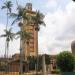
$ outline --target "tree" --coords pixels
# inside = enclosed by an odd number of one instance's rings
[[[61,72],[73,72],[74,70],[75,63],[75,59],[73,55],[71,55],[73,54],[67,51],[63,51],[65,52],[61,52],[61,53],[57,55],[57,62],[56,60],[57,65]]]
[[[36,16],[32,17],[33,20],[35,25],[35,30],[38,31],[40,30],[40,25],[42,25],[46,26],[43,20],[44,19],[44,15],[38,11],[37,13],[36,11]]]
[[[24,8],[20,6],[18,6],[17,11],[18,9],[18,13],[12,13],[11,12],[10,17],[15,18],[12,24],[12,26],[15,22],[19,22],[19,24],[18,24],[20,28],[20,29],[21,30],[16,33],[20,35],[20,74],[24,73],[23,72],[23,65],[22,61],[23,59],[22,54],[23,56],[22,44],[23,42],[22,41],[23,39],[25,43],[27,39],[28,41],[29,37],[29,36],[27,32],[26,31],[22,31],[22,27],[23,25],[22,21],[25,20],[26,22],[28,18],[27,17],[25,8]]]
[[[6,62],[5,67],[5,71],[8,71],[8,59],[7,61],[8,57],[9,45],[10,41],[13,41],[14,35],[15,34],[11,32],[11,28],[8,30],[4,30],[5,34],[2,34],[0,37],[2,37],[6,38],[5,49],[5,64]]]
[[[11,32],[12,29],[10,28],[9,30],[4,30],[5,34],[3,34],[0,37],[5,37],[6,38],[6,47],[5,47],[6,52],[5,53],[6,53],[5,57],[8,58],[9,45],[10,41],[13,41],[13,38],[14,38],[14,33]],[[7,52],[7,53],[6,52]]]
[[[33,56],[28,56],[29,68],[29,70],[35,70],[35,66],[37,62],[37,57]],[[38,68],[38,70],[41,70],[42,68],[42,56],[39,56],[38,65],[39,63]]]
[[[8,48],[9,44],[9,41],[11,40],[8,40],[12,38],[8,38],[12,35],[8,33],[11,33],[11,29],[7,30],[8,24],[8,13],[11,13],[11,9],[13,4],[12,3],[11,1],[6,1],[2,7],[1,9],[7,9],[6,16],[7,14],[7,18],[6,29],[3,31],[5,31],[5,35],[2,37],[6,37],[6,40],[5,47],[6,45],[5,50],[5,58],[8,57],[7,55],[6,57],[6,52],[7,54],[8,55],[8,51],[6,48],[10,49]],[[7,50],[7,51],[6,51],[6,50]]]
[[[45,27],[45,24],[43,20],[44,19],[44,15],[38,11],[37,13],[36,11],[36,16],[32,17],[33,23],[34,21],[35,29],[37,32],[40,30],[40,25],[44,25]],[[37,62],[36,69],[36,73],[39,73],[37,72],[38,70],[38,47],[37,49]],[[37,45],[38,43],[38,38],[37,40]]]
[[[49,55],[45,54],[45,61],[46,65],[49,65],[50,63],[50,59]]]
[[[7,16],[7,21],[6,28],[7,30],[8,22],[8,13],[11,13],[11,9],[13,4],[12,3],[11,1],[6,1],[2,7],[2,9],[7,9],[7,14],[6,12]]]
[[[5,50],[5,58],[9,57],[8,56],[8,53],[9,49],[8,51],[9,47],[9,42],[11,38],[12,40],[11,33],[12,35],[11,30],[12,29],[7,30],[8,24],[8,13],[11,13],[11,9],[13,4],[12,3],[11,1],[6,1],[2,7],[1,9],[7,9],[6,16],[7,14],[7,18],[6,29],[4,30],[5,32],[5,34],[0,37],[6,37]],[[6,55],[7,55],[7,56],[6,57]]]
[[[28,56],[29,68],[29,70],[35,70],[35,68],[36,58],[33,56]]]
[[[23,65],[22,61],[24,60],[23,54],[23,50],[22,48],[23,42],[22,41],[23,39],[24,43],[30,39],[32,37],[29,35],[30,34],[26,32],[21,30],[22,31],[19,31],[15,34],[19,35],[20,39],[20,74],[24,73],[23,72]]]
[[[10,13],[10,17],[13,18],[15,18],[11,25],[12,25],[17,22],[22,23],[20,24],[18,25],[24,25],[22,24],[23,19],[26,20],[27,20],[26,9],[19,5],[17,9],[19,11],[16,13]]]

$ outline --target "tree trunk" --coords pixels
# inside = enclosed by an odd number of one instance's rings
[[[37,49],[36,47],[37,50],[36,51],[37,56],[36,54],[37,59],[36,68],[36,75],[38,75],[38,61],[39,63],[38,59],[39,61],[38,56],[38,30],[36,30],[37,34],[36,45]]]
[[[19,75],[21,75],[23,72],[23,57],[22,56],[23,52],[22,47],[22,35],[21,37],[22,33],[21,32],[20,37],[20,70]]]

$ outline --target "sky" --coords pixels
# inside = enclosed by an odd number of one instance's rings
[[[18,0],[18,4],[22,4],[20,5],[25,6],[27,2],[31,2],[33,6],[33,10],[40,10],[40,12],[42,12],[45,16],[44,21],[46,25],[46,27],[41,26],[40,28],[39,35],[39,54],[46,54],[44,53],[48,54],[55,55],[63,51],[71,51],[71,43],[74,39],[75,41],[75,3],[71,0]],[[6,22],[6,10],[1,10],[1,7],[6,0],[0,0],[0,35],[4,33],[3,29],[5,28]],[[9,55],[11,55],[15,53],[19,53],[19,39],[17,40],[12,41],[14,42],[10,42]],[[3,56],[4,55],[5,47],[5,38],[0,38],[0,56]],[[12,1],[14,5],[13,7],[14,7],[12,11],[15,12],[17,11],[15,9],[16,5],[16,1],[14,0],[10,0]],[[14,30],[17,30],[17,28],[15,25]],[[9,24],[10,26],[10,24],[12,21],[13,20],[8,20],[10,21]]]

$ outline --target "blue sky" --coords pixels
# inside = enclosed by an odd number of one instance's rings
[[[33,8],[37,10],[39,10],[44,13],[47,13],[48,11],[51,12],[56,11],[58,7],[62,7],[60,8],[64,9],[67,3],[71,1],[72,0],[64,0],[66,1],[62,0],[57,0],[57,6],[55,8],[56,2],[55,5],[52,5],[51,3],[53,3],[55,1],[53,0],[53,2],[52,0],[42,0],[44,1],[40,0],[42,1],[38,0],[37,1],[35,0],[30,0],[32,1],[28,0],[18,0],[18,4],[25,6],[25,5],[27,2],[31,2],[33,4]],[[4,23],[3,22],[5,23],[6,21],[5,16],[5,12],[7,11],[3,11],[0,9],[0,22]],[[0,1],[0,7],[1,9],[1,7],[6,0],[1,0]],[[12,0],[14,1],[11,0],[13,4],[14,4],[14,8],[16,5],[16,0]],[[50,3],[50,2],[50,1],[52,2]],[[8,1],[10,0],[7,0]],[[51,6],[50,7],[50,5],[51,5]],[[54,9],[53,10],[53,8],[54,8]]]
[[[27,2],[31,2],[33,5],[33,10],[40,10],[44,15],[45,13],[45,18],[44,20],[46,24],[46,29],[45,27],[41,27],[41,29],[39,33],[39,52],[40,54],[45,53],[52,54],[56,54],[62,51],[66,50],[71,51],[71,47],[70,49],[71,43],[74,39],[75,41],[74,37],[75,39],[75,33],[74,35],[75,27],[75,20],[74,22],[75,14],[75,3],[71,0],[18,0],[18,4],[23,5],[21,6],[25,6]],[[0,9],[0,34],[4,33],[3,30],[5,26],[6,22],[6,10],[2,10]],[[17,40],[12,41],[14,42],[9,42],[11,43],[9,53],[9,55],[13,54],[17,52],[19,52],[19,44],[16,43],[19,43],[19,39]],[[0,44],[0,56],[4,54],[4,43],[5,39],[4,38],[0,38],[1,43]],[[6,0],[0,0],[0,7],[1,9],[1,7]],[[16,1],[14,0],[10,0],[13,2],[14,6],[15,7],[16,7]],[[14,9],[12,10],[16,12],[16,9],[15,11],[16,8],[12,8]],[[16,25],[14,29],[17,30]],[[11,21],[11,19],[9,24],[10,26]],[[15,44],[16,46],[13,45]]]

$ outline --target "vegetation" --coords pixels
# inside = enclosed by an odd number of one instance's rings
[[[36,16],[32,17],[33,22],[34,20],[35,26],[35,30],[38,31],[40,30],[40,25],[44,25],[45,27],[45,24],[43,20],[44,19],[44,15],[38,11],[36,12]]]
[[[67,51],[63,51],[65,52],[61,52],[61,53],[57,55],[57,65],[61,72],[70,72],[74,71],[75,63],[75,59],[73,55],[71,55],[73,54]]]
[[[6,29],[7,31],[8,21],[8,13],[11,13],[11,9],[13,5],[11,1],[6,1],[2,7],[1,9],[7,9],[7,14],[6,12],[7,18]]]
[[[23,39],[25,44],[26,40],[29,40],[30,36],[25,30],[22,30],[23,22],[22,24],[23,19],[25,22],[27,19],[26,11],[25,8],[22,7],[18,5],[17,9],[18,11],[18,13],[10,13],[10,17],[15,18],[12,24],[12,25],[17,22],[18,22],[18,26],[20,27],[20,32],[19,30],[16,34],[20,35],[20,73],[23,73],[23,65],[22,60],[25,58],[21,56],[23,56],[23,52],[22,48],[23,50],[22,46],[23,42],[22,41]]]
[[[53,74],[60,74],[60,71],[58,70],[54,70],[50,72]]]
[[[35,70],[35,67],[37,63],[37,57],[31,56],[28,57],[29,66],[29,70]],[[41,70],[42,68],[42,58],[41,54],[38,58],[38,70]],[[50,60],[49,55],[46,55],[45,53],[45,59],[46,65],[49,65],[50,64]]]
[[[9,42],[14,40],[12,39],[16,37],[14,37],[14,32],[13,34],[11,30],[13,30],[11,28],[8,30],[4,30],[5,34],[2,34],[0,37],[2,37],[6,38],[6,50],[8,50],[4,53],[6,53],[5,56],[7,56],[8,59],[8,57],[9,46]]]
[[[33,56],[29,56],[28,58],[29,66],[29,70],[35,70],[35,68],[36,58]]]
[[[11,13],[11,9],[13,5],[11,1],[6,1],[2,7],[1,9],[6,9],[6,11],[7,21],[5,31],[4,29],[5,34],[2,34],[0,37],[5,37],[6,38],[5,47],[5,58],[8,58],[9,45],[10,41],[12,41],[14,37],[14,33],[11,32],[11,27],[8,29],[9,20],[8,13]],[[8,70],[8,65],[3,66],[5,67],[5,70]],[[5,61],[6,65],[8,63],[6,59]]]
[[[5,58],[9,56],[7,55],[6,57],[6,51],[8,55],[8,51],[9,47],[8,49],[9,45],[9,41],[13,38],[12,34],[14,33],[11,33],[11,27],[9,30],[7,29],[8,25],[8,21],[9,23],[8,18],[8,13],[11,13],[11,9],[13,4],[12,3],[11,1],[6,1],[2,7],[1,9],[6,9],[7,13],[6,11],[7,18],[6,29],[4,30],[5,32],[6,33],[0,36],[2,37],[6,37],[5,50]]]
[[[49,65],[50,63],[50,59],[49,55],[45,54],[45,61],[46,65]]]
[[[17,11],[17,13],[13,13],[13,12],[9,14],[11,18],[14,18],[14,22],[13,20],[12,25],[17,22],[18,22],[22,25],[23,25],[22,22],[23,18],[25,20],[27,20],[27,17],[25,8],[19,5],[17,8],[18,13]]]

